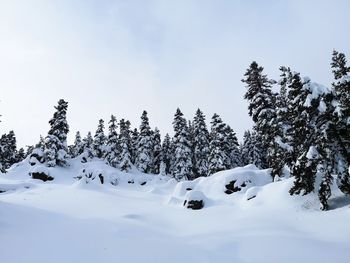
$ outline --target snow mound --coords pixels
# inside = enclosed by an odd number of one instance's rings
[[[232,203],[232,199],[231,194],[236,193],[241,193],[243,194],[251,188],[256,188],[256,190],[250,190],[249,197],[256,196],[257,192],[253,193],[260,187],[272,183],[272,178],[270,174],[270,170],[260,170],[254,165],[247,165],[247,166],[219,172],[214,174],[209,177],[204,177],[198,178],[192,181],[183,181],[178,183],[175,187],[173,192],[167,201],[168,204],[175,205],[183,205],[187,199],[192,195],[203,195],[202,197],[206,204],[218,204],[227,202]]]
[[[207,197],[200,191],[194,191],[190,190],[192,191],[188,191],[185,196],[184,206],[189,209],[196,210],[202,209],[208,201]]]

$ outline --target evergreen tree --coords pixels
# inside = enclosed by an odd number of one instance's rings
[[[130,122],[123,119],[121,119],[119,123],[120,132],[119,135],[119,139],[121,150],[120,158],[119,162],[119,166],[122,171],[128,172],[131,168],[131,164],[130,145],[131,145],[130,140]]]
[[[262,151],[260,142],[255,131],[251,132],[248,130],[244,133],[243,140],[243,145],[242,145],[240,150],[241,154],[242,162],[243,165],[253,164],[258,167],[262,167],[262,162],[263,157],[261,155]]]
[[[96,156],[98,158],[104,158],[106,153],[106,137],[104,133],[104,121],[105,120],[101,119],[99,121],[98,127],[95,133],[94,138],[93,144],[94,156]]]
[[[111,118],[109,122],[109,133],[107,139],[107,144],[106,157],[107,163],[111,165],[113,167],[117,167],[119,161],[120,149],[120,148],[117,131],[117,120],[115,116],[111,114]]]
[[[16,139],[15,135],[13,131],[11,131],[7,134],[4,134],[0,139],[0,155],[2,166],[3,171],[10,168],[13,164],[17,162],[16,155],[17,157],[17,146]]]
[[[163,141],[161,153],[161,159],[164,166],[164,173],[167,174],[171,174],[171,162],[173,155],[173,149],[171,140],[169,135],[167,134],[166,134]]]
[[[24,148],[21,147],[18,151],[16,155],[16,162],[20,162],[24,160],[27,156],[25,151]]]
[[[160,172],[161,156],[162,147],[161,146],[161,137],[160,132],[157,127],[156,127],[152,135],[153,152],[152,150],[153,155],[152,160],[153,160],[152,169],[152,173],[157,174],[161,173]]]
[[[288,100],[287,96],[288,86],[291,84],[293,75],[290,68],[282,67],[280,68],[281,74],[281,79],[278,84],[280,88],[279,93],[275,95],[276,101],[275,102],[276,107],[274,115],[271,121],[271,140],[267,155],[269,157],[266,159],[270,160],[269,165],[272,169],[271,173],[273,178],[282,176],[284,167],[287,163],[292,164],[292,159],[288,163],[289,152],[293,149],[288,143],[288,136],[287,131],[291,129],[291,120],[288,113]]]
[[[67,102],[62,99],[58,101],[58,105],[55,107],[56,111],[53,116],[49,121],[50,129],[46,138],[45,139],[45,145],[44,156],[47,166],[52,167],[57,165],[60,166],[67,166],[68,164],[66,159],[68,158],[67,135],[69,131],[69,126],[66,119],[66,115],[68,106],[68,102]]]
[[[139,133],[137,129],[138,128],[134,128],[134,129],[131,133],[131,161],[134,165],[136,160],[137,157],[138,147]]]
[[[238,140],[235,133],[232,128],[228,125],[226,125],[225,130],[225,142],[226,140],[225,147],[226,155],[228,158],[226,161],[226,169],[231,169],[233,168],[242,166],[242,158],[240,153]]]
[[[86,163],[87,161],[92,159],[94,157],[93,144],[94,141],[92,135],[90,131],[89,131],[86,137],[83,139],[82,144],[83,151],[82,162]]]
[[[83,153],[84,149],[83,148],[83,144],[80,133],[81,132],[77,131],[75,137],[74,143],[71,149],[71,157],[74,158],[78,156]]]
[[[215,113],[212,118],[211,124],[210,141],[210,145],[209,166],[209,170],[210,174],[212,174],[222,170],[226,170],[227,160],[231,159],[227,156],[226,133],[226,125],[222,121],[219,115]]]
[[[203,113],[200,109],[197,109],[194,119],[193,124],[193,147],[194,151],[193,166],[194,176],[195,178],[203,176],[209,176],[209,162],[208,164],[209,156],[209,133],[205,121],[205,117]]]
[[[175,135],[174,133],[174,157],[172,163],[172,171],[173,175],[177,180],[188,179],[192,178],[192,161],[191,157],[192,153],[191,147],[190,136],[186,120],[183,115],[178,107],[175,114],[173,123]]]
[[[44,153],[45,149],[45,142],[43,137],[41,136],[40,135],[40,139],[38,143],[32,148],[34,149],[30,151],[30,155],[29,162],[31,165],[34,165],[38,163],[44,163],[45,161]]]
[[[141,172],[148,173],[152,172],[152,168],[153,162],[152,158],[153,156],[153,149],[152,134],[151,129],[149,124],[149,120],[146,111],[143,111],[141,118],[140,133],[138,139],[138,150],[137,157],[135,163],[135,165]]]
[[[309,136],[311,127],[308,123],[308,106],[309,102],[306,104],[308,97],[311,93],[310,89],[307,88],[310,83],[309,79],[302,80],[299,73],[292,72],[291,80],[288,86],[288,109],[287,113],[292,120],[291,124],[288,128],[286,132],[286,139],[288,144],[291,148],[287,155],[287,163],[291,168],[300,155],[302,155],[306,148],[308,148],[307,145],[304,145],[305,139]]]
[[[261,141],[262,146],[262,150],[266,151],[269,147],[269,145],[272,139],[271,136],[271,121],[274,117],[275,111],[275,104],[274,95],[271,90],[271,85],[272,81],[268,80],[266,75],[263,74],[263,67],[258,66],[258,64],[254,61],[253,61],[245,74],[246,78],[242,80],[247,86],[247,91],[244,98],[248,100],[249,104],[248,108],[249,110],[249,114],[252,118],[255,123],[255,129]],[[264,160],[261,168],[267,168],[269,160]],[[262,153],[262,156],[266,156],[266,153]]]
[[[345,55],[336,51],[333,51],[332,61],[331,65],[335,80],[333,85],[338,106],[336,110],[336,128],[334,134],[336,138],[338,146],[338,154],[336,155],[337,169],[337,183],[341,191],[347,194],[350,194],[350,177],[349,173],[350,159],[350,67],[348,67]]]

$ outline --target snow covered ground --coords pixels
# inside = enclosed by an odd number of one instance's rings
[[[59,262],[252,262],[346,262],[350,257],[350,199],[336,192],[330,203],[333,209],[326,212],[319,211],[317,196],[291,197],[288,193],[292,179],[272,183],[267,171],[261,171],[252,166],[248,166],[218,173],[208,178],[202,178],[189,182],[177,182],[167,177],[140,174],[135,171],[128,174],[122,173],[98,161],[82,165],[76,161],[68,168],[48,168],[46,172],[56,179],[46,182],[32,179],[27,175],[32,168],[25,162],[13,167],[9,173],[0,176],[0,262],[33,262],[38,263]],[[204,200],[204,208],[200,210],[186,209],[183,205],[184,201],[195,198]],[[232,187],[239,192],[228,191],[226,187],[232,180],[237,182]],[[104,185],[99,178],[100,173],[104,178]],[[83,176],[89,174],[90,178]]]

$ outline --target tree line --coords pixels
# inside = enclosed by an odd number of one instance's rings
[[[291,195],[298,194],[305,195],[317,189],[322,209],[327,210],[334,174],[339,189],[346,194],[350,194],[350,178],[349,174],[350,152],[350,68],[343,53],[334,51],[332,55],[331,69],[335,78],[330,88],[316,83],[287,67],[280,67],[280,77],[278,81],[270,79],[263,73],[263,68],[255,62],[251,63],[244,76],[243,82],[246,86],[245,98],[249,103],[248,112],[254,123],[253,129],[244,132],[243,143],[239,145],[236,135],[232,128],[224,122],[217,113],[212,116],[209,129],[204,113],[198,108],[192,121],[186,119],[180,109],[176,110],[173,121],[174,135],[166,134],[162,141],[159,129],[150,127],[147,111],[143,111],[139,128],[132,129],[130,121],[111,116],[106,130],[104,120],[100,119],[94,136],[90,131],[83,139],[78,130],[73,144],[68,146],[67,139],[69,128],[66,118],[68,103],[61,99],[55,109],[55,113],[49,121],[50,129],[46,137],[41,137],[37,145],[28,147],[27,152],[22,148],[17,151],[14,132],[3,135],[0,140],[1,169],[4,173],[11,165],[22,160],[28,156],[31,165],[44,164],[50,167],[59,166],[68,166],[68,158],[79,158],[83,162],[88,162],[96,158],[103,160],[108,164],[127,172],[134,167],[144,173],[167,174],[179,180],[186,179],[190,180],[224,170],[253,163],[260,169],[270,168],[272,177],[276,180],[289,174],[295,178],[293,187],[289,190]]]

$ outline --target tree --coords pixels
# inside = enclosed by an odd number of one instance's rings
[[[149,124],[149,120],[146,111],[143,111],[141,118],[140,133],[138,137],[138,150],[137,157],[135,162],[135,166],[142,172],[146,173],[150,173],[152,171],[153,159],[152,161],[153,153],[153,146],[151,129]]]
[[[20,162],[24,160],[27,156],[25,151],[24,148],[21,147],[18,151],[16,155],[16,162]]]
[[[138,149],[138,147],[139,133],[137,129],[138,128],[134,128],[134,129],[131,133],[131,161],[134,165],[137,157]]]
[[[131,164],[130,145],[130,122],[123,119],[121,119],[119,123],[120,132],[119,134],[119,138],[121,150],[120,158],[119,162],[119,166],[122,171],[128,172],[131,168]]]
[[[77,131],[75,137],[74,143],[72,147],[71,148],[71,153],[70,151],[71,157],[73,157],[74,158],[78,156],[83,153],[84,149],[83,148],[83,144],[80,133],[81,132]]]
[[[161,159],[164,166],[164,173],[167,174],[171,174],[171,163],[173,155],[173,149],[171,140],[169,134],[166,134],[163,141],[161,153]]]
[[[104,133],[104,121],[105,120],[101,119],[99,121],[98,127],[95,133],[94,138],[93,144],[94,156],[96,156],[98,158],[104,158],[106,153],[106,137]]]
[[[210,174],[212,174],[222,170],[226,170],[227,161],[230,157],[227,155],[226,135],[226,124],[223,123],[219,115],[215,113],[212,118],[211,124],[210,141],[210,145],[209,166],[209,170]]]
[[[255,124],[254,128],[258,135],[261,140],[262,148],[263,150],[267,150],[270,142],[272,138],[270,134],[271,128],[271,120],[274,116],[275,113],[274,108],[275,108],[274,101],[274,95],[271,90],[271,85],[272,81],[267,79],[267,76],[263,74],[263,67],[258,66],[258,64],[254,61],[247,70],[244,76],[247,77],[242,80],[246,85],[247,91],[244,98],[248,100],[249,104],[248,108],[249,114],[252,118]],[[269,160],[264,160],[262,164],[262,168],[267,168]],[[264,156],[267,154],[263,154]]]
[[[109,122],[109,133],[107,138],[106,157],[107,163],[111,165],[113,167],[117,167],[117,166],[119,162],[120,148],[117,131],[117,120],[115,116],[111,114],[111,118]]]
[[[44,153],[45,149],[45,142],[43,137],[41,135],[39,141],[32,150],[29,150],[30,154],[29,162],[32,166],[38,163],[44,163],[45,161]]]
[[[262,167],[262,162],[263,157],[261,155],[262,152],[261,147],[262,147],[255,131],[251,132],[248,129],[244,134],[243,139],[243,143],[240,150],[241,154],[242,162],[243,165],[253,164],[258,167]]]
[[[87,135],[83,140],[82,143],[83,154],[82,155],[82,162],[86,163],[87,161],[92,159],[94,157],[93,148],[93,144],[94,140],[93,140],[91,132],[89,131]]]
[[[336,51],[333,51],[332,61],[331,65],[335,80],[333,83],[334,91],[338,106],[336,110],[336,129],[334,135],[338,143],[338,153],[336,157],[337,166],[337,184],[341,191],[347,194],[350,194],[350,177],[349,173],[350,159],[350,68],[347,64],[345,55]]]
[[[208,164],[209,156],[209,133],[205,121],[205,117],[203,113],[200,109],[197,109],[194,119],[193,124],[193,147],[194,151],[193,166],[194,176],[195,178],[203,176],[208,176],[209,172],[209,162]]]
[[[53,116],[49,121],[50,127],[48,134],[45,139],[45,145],[44,156],[47,166],[52,167],[57,165],[60,166],[68,166],[67,158],[69,157],[68,153],[67,140],[67,135],[69,131],[69,126],[66,119],[67,110],[68,106],[68,102],[67,102],[62,99],[58,101],[58,105],[55,107],[56,111]]]
[[[226,169],[231,169],[233,168],[242,166],[242,160],[241,153],[240,153],[238,140],[235,133],[232,128],[228,125],[226,125],[225,130],[225,149],[227,157],[228,157],[226,161]]]
[[[152,161],[153,159],[152,168],[152,173],[157,174],[161,173],[160,172],[161,156],[162,147],[161,146],[161,141],[160,132],[158,128],[156,127],[152,135],[152,143],[153,147],[152,154],[153,152]]]
[[[192,152],[191,148],[190,135],[187,124],[186,120],[183,116],[183,114],[178,107],[174,116],[173,126],[174,128],[174,158],[172,166],[172,173],[176,180],[189,179],[192,177],[192,161],[191,156]]]

